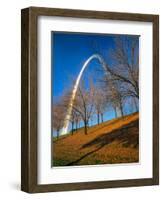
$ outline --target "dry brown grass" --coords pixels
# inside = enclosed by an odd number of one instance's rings
[[[108,164],[119,163],[125,163],[138,162],[139,158],[139,113],[134,113],[134,114],[120,118],[108,121],[92,127],[88,128],[88,135],[85,135],[83,129],[78,130],[74,135],[69,135],[63,138],[61,138],[53,142],[53,158],[54,156],[53,162],[54,166],[82,165]]]

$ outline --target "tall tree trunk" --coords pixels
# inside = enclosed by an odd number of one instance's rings
[[[114,107],[115,117],[116,119],[117,117],[117,111],[116,107]]]
[[[84,132],[86,136],[87,134],[87,123],[88,122],[84,121]]]
[[[100,120],[100,115],[97,111],[97,123],[99,126]]]
[[[73,136],[74,128],[74,122],[72,122],[72,129],[71,132]]]
[[[137,103],[135,99],[136,98],[133,98],[135,106],[136,113],[137,112],[139,111]]]
[[[78,128],[78,122],[76,120],[76,132]]]
[[[121,115],[124,116],[123,109],[122,102],[120,102],[120,107]]]
[[[59,137],[59,129],[57,129],[57,140]]]
[[[103,113],[101,113],[101,122],[103,122]]]

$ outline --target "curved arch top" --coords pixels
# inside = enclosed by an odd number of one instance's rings
[[[103,58],[98,54],[94,54],[88,58],[85,62],[78,76],[74,87],[75,91],[77,91],[80,81],[81,78],[84,71],[90,62],[94,59],[100,60],[99,61],[104,69],[105,70],[107,70],[106,66],[104,64],[105,62]]]

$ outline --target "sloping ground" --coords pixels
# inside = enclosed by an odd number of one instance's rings
[[[88,128],[88,133],[89,134],[85,135],[83,129],[78,130],[74,135],[69,135],[52,142],[54,143],[53,148],[54,157],[53,161],[53,165],[56,166],[82,165],[106,164],[121,163],[125,163],[138,162],[139,158],[139,113],[135,113],[130,115],[120,118],[108,121],[92,127]]]

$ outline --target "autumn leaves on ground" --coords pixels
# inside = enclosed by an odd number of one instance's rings
[[[107,164],[126,163],[139,162],[139,114],[135,113],[130,115],[108,121],[88,128],[88,133],[86,136],[82,128],[77,131],[72,135],[71,134],[62,137],[57,140],[54,139],[53,144],[54,142],[53,149],[53,165],[56,166],[86,165]]]

